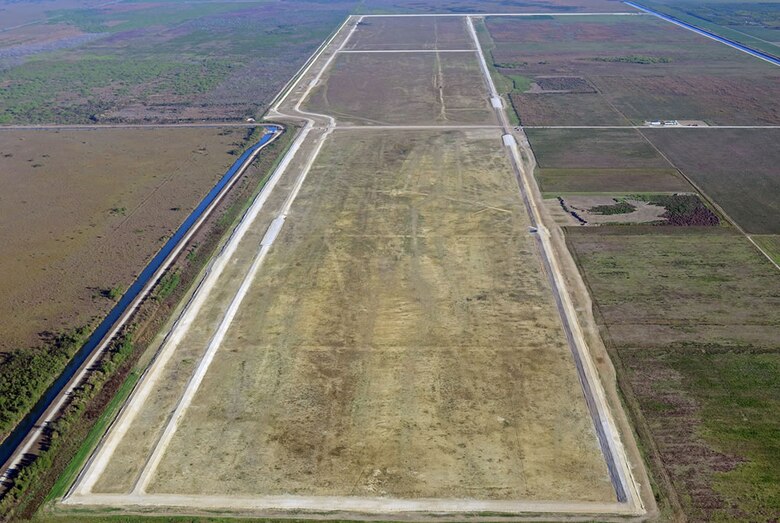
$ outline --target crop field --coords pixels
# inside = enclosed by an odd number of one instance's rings
[[[628,121],[638,125],[647,120],[670,119],[703,120],[711,124],[733,125],[780,124],[780,102],[775,91],[780,74],[775,66],[651,16],[542,17],[490,17],[486,19],[492,61],[501,73],[508,76],[520,75],[529,79],[532,87],[523,92],[512,92],[511,97],[523,125],[623,125]],[[592,88],[581,92],[538,92],[533,83],[550,76],[582,78]]]
[[[291,227],[284,230],[242,306],[147,487],[149,494],[273,495],[280,494],[428,498],[613,500],[614,494],[552,299],[526,228],[528,221],[495,131],[440,132],[341,132],[335,134],[322,152],[290,212]],[[127,491],[139,472],[121,464],[143,465],[145,448],[133,434],[144,434],[146,420],[159,417],[159,405],[144,406],[95,488],[95,492]],[[182,370],[173,368],[165,371],[175,378]],[[166,390],[172,381],[166,378],[159,383]],[[207,319],[218,311],[203,311]]]
[[[780,228],[780,178],[777,173],[780,162],[780,151],[777,146],[780,136],[780,129],[740,129],[694,130],[689,134],[682,130],[656,130],[648,129],[642,131],[672,162],[698,185],[712,198],[747,232],[758,234],[780,234]]]
[[[594,299],[595,310],[618,371],[624,378],[620,385],[634,416],[645,448],[656,448],[648,458],[658,478],[667,473],[671,484],[659,478],[659,488],[674,490],[690,521],[772,520],[778,505],[777,411],[780,401],[774,384],[780,378],[778,332],[780,325],[780,279],[771,265],[747,240],[732,229],[633,227],[567,228],[567,238]]]
[[[470,49],[474,47],[473,42],[467,33],[464,17],[413,17],[409,19],[405,17],[380,17],[376,18],[368,17],[360,22],[347,47],[351,49],[373,50],[396,49]]]
[[[434,2],[425,2],[418,0],[367,0],[361,4],[358,12],[362,14],[381,13],[415,13],[419,14],[434,13],[482,13],[486,12],[517,13],[529,12],[558,13],[585,12],[619,12],[634,11],[634,9],[615,0],[589,0],[585,3],[581,0],[445,0]]]
[[[667,192],[686,192],[694,190],[690,184],[678,175],[675,169],[568,169],[546,168],[536,170],[537,179],[544,194],[591,193],[619,193],[628,194],[632,193]]]
[[[624,170],[629,169],[663,172],[672,167],[668,163],[636,129],[528,129],[526,132],[540,168],[545,169],[596,169],[606,171],[615,169]]]
[[[304,105],[305,110],[333,115],[339,123],[386,125],[413,125],[417,124],[440,125],[481,124],[496,125],[496,118],[491,108],[475,52],[458,53],[347,53],[338,56],[331,70]]]
[[[592,93],[514,93],[510,95],[513,107],[517,110],[519,119],[521,124],[530,126],[539,125],[631,125],[630,120],[612,108],[602,94],[594,92]]]

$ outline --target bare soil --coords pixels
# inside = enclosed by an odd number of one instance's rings
[[[648,202],[630,199],[624,200],[635,208],[631,212],[616,214],[601,214],[592,212],[592,207],[616,205],[615,198],[604,196],[590,196],[578,195],[564,197],[562,205],[559,200],[547,200],[550,206],[556,205],[563,206],[574,212],[588,223],[593,225],[613,223],[641,223],[665,221],[663,214],[667,211],[664,207],[653,205]]]
[[[461,17],[416,17],[412,18],[390,17],[368,18],[362,20],[346,48],[351,49],[373,50],[390,49],[473,49],[473,44],[466,30],[465,19]]]
[[[338,122],[362,125],[416,125],[496,124],[495,113],[491,109],[476,55],[471,53],[397,53],[380,53],[376,54],[342,54],[337,57],[332,67],[304,105],[305,110],[332,115]]]

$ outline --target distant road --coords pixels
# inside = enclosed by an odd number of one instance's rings
[[[114,124],[61,124],[19,125],[0,125],[0,131],[5,130],[83,130],[113,128],[121,129],[126,128],[196,128],[200,127],[205,128],[238,127],[253,127],[262,126],[265,124],[254,122],[233,122],[204,122],[182,123],[156,123],[124,124],[120,123]]]

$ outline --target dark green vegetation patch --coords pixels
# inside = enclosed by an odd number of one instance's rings
[[[678,226],[714,226],[719,225],[720,221],[717,215],[710,210],[701,200],[698,195],[690,194],[676,194],[672,195],[654,195],[650,196],[642,195],[632,196],[633,199],[642,200],[646,201],[651,204],[663,207],[667,210],[663,216],[669,225]]]

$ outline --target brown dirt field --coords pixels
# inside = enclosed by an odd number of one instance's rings
[[[331,136],[292,209],[289,218],[162,460],[150,488],[151,493],[364,495],[422,498],[613,500],[614,495],[551,296],[527,228],[527,217],[496,132],[440,133],[361,133],[346,130]],[[132,445],[114,456],[125,462]]]
[[[289,222],[250,292],[159,467],[150,493],[359,495],[428,498],[612,500],[614,496],[559,321],[526,229],[528,222],[496,133],[462,134],[403,133],[362,135],[354,131],[332,137],[289,215]]]
[[[673,163],[689,177],[733,219],[748,232],[758,234],[780,234],[780,177],[777,172],[780,161],[780,129],[668,129],[660,130],[648,129],[642,131]]]
[[[386,17],[376,18],[370,17],[364,19],[359,25],[346,47],[352,49],[372,50],[377,49],[473,49],[473,43],[467,32],[465,24],[465,18],[457,17],[417,17],[413,18],[399,17]]]
[[[444,12],[461,13],[499,12],[503,13],[538,12],[621,12],[636,11],[618,0],[589,0],[585,3],[581,0],[535,0],[531,1],[517,0],[440,0],[436,2],[423,2],[419,0],[368,0],[363,3],[366,12],[375,12],[424,13],[431,12],[440,13]]]
[[[235,159],[226,152],[243,140],[246,130],[195,129],[157,130],[104,129],[97,131],[0,131],[0,176],[4,189],[0,197],[0,242],[5,248],[0,252],[2,308],[0,312],[0,351],[27,348],[37,344],[39,333],[65,329],[88,323],[95,317],[106,313],[114,303],[100,293],[117,285],[125,287]]]
[[[654,170],[671,168],[670,164],[634,129],[527,129],[526,132],[540,168],[571,169],[648,169]]]
[[[429,125],[496,124],[495,112],[491,109],[476,55],[471,53],[437,54],[433,53],[340,54],[304,105],[305,110],[333,115],[338,122],[362,125],[414,124]]]
[[[694,188],[673,169],[538,169],[535,173],[542,192],[546,194],[588,192],[630,193],[645,192],[690,192]]]
[[[665,221],[663,215],[666,211],[665,207],[654,205],[647,202],[627,198],[619,201],[625,201],[632,205],[635,209],[628,212],[619,214],[602,214],[591,212],[593,207],[615,205],[618,199],[609,196],[593,195],[574,195],[565,197],[564,204],[567,208],[575,212],[589,224],[625,224],[629,223],[638,224],[643,223]],[[559,203],[557,199],[551,202]]]

